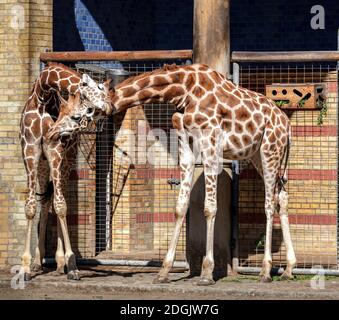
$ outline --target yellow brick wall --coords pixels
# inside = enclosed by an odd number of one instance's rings
[[[32,82],[39,72],[39,66],[38,53],[52,48],[52,0],[37,0],[33,1],[23,0],[2,0],[0,6],[0,138],[0,234],[0,267],[20,263],[20,256],[23,251],[23,242],[26,224],[24,212],[24,202],[26,194],[26,176],[21,155],[21,148],[19,142],[19,123],[23,107],[32,86]]]

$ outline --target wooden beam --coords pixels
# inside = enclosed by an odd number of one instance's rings
[[[232,61],[235,62],[305,62],[328,61],[339,61],[339,51],[298,51],[276,52],[253,52],[237,51],[232,52]]]
[[[230,65],[230,37],[229,6],[229,0],[194,0],[194,14],[193,57],[195,63],[203,63],[208,65],[225,75],[229,75]]]
[[[56,62],[70,62],[87,61],[91,60],[96,61],[133,61],[140,60],[138,61],[155,60],[163,60],[170,59],[168,60],[181,59],[192,59],[192,50],[159,50],[155,51],[114,51],[110,52],[106,51],[84,51],[62,52],[48,52],[40,54],[40,60],[43,62],[53,61]]]

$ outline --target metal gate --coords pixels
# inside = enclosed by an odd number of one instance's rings
[[[323,268],[327,270],[338,270],[338,264],[338,87],[338,74],[336,62],[251,62],[235,65],[235,70],[239,70],[239,84],[244,87],[263,94],[269,94],[267,85],[289,84],[291,88],[306,84],[323,84],[325,88],[326,101],[313,110],[306,110],[301,103],[292,111],[285,110],[289,117],[292,125],[292,143],[288,167],[288,178],[287,189],[289,196],[289,219],[291,227],[291,234],[297,257],[297,270],[302,273],[305,269],[314,268]],[[239,174],[238,231],[238,270],[243,271],[253,270],[257,271],[261,266],[264,253],[266,217],[264,211],[264,184],[252,166],[245,161],[241,161]],[[272,253],[274,267],[280,268],[286,266],[286,258],[279,218],[275,216],[273,231]],[[276,100],[278,106],[283,107],[284,101]]]

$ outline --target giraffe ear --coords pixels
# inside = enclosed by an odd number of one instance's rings
[[[95,87],[97,86],[97,84],[88,74],[84,73],[82,76],[82,85],[84,86]]]
[[[109,91],[113,91],[113,92],[115,91],[114,86],[114,82],[112,78],[108,78],[103,84],[104,87],[108,88]]]

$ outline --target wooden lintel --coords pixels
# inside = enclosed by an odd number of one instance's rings
[[[332,61],[339,61],[339,51],[297,51],[275,52],[255,52],[237,51],[233,51],[231,58],[233,62],[296,62],[301,62]]]
[[[105,51],[84,51],[62,52],[48,52],[40,54],[40,60],[43,62],[53,61],[56,62],[63,62],[94,61],[136,61],[157,60],[161,60],[192,59],[192,50],[156,50],[154,51],[113,51],[109,52]]]

